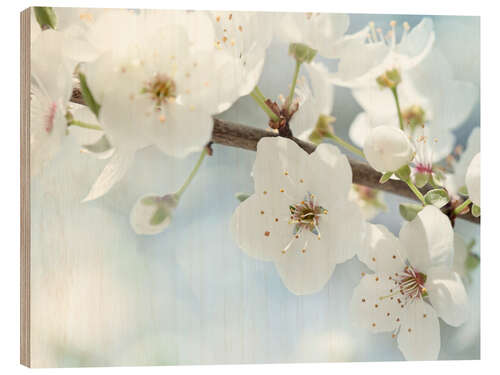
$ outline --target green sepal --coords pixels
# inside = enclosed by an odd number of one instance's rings
[[[396,171],[395,174],[403,181],[409,181],[411,173],[410,167],[407,164]]]
[[[317,53],[317,50],[314,49],[304,44],[300,43],[291,43],[289,46],[289,54],[295,58],[299,63],[309,63],[313,60]]]
[[[472,206],[471,212],[474,217],[479,217],[481,215],[480,211],[480,207],[474,204]]]
[[[384,173],[381,177],[379,181],[382,185],[383,184],[386,182],[392,177],[393,173],[394,172],[388,172]]]
[[[424,195],[425,202],[428,204],[431,204],[438,208],[441,208],[446,205],[449,201],[449,197],[447,192],[443,189],[433,189],[429,191]]]
[[[235,195],[236,199],[240,201],[241,202],[242,202],[249,198],[250,194],[241,192],[240,193],[236,193]]]
[[[446,178],[444,174],[441,171],[434,169],[432,174],[430,177],[430,182],[432,186],[438,188],[443,186],[444,185],[443,182]]]
[[[429,179],[429,175],[425,173],[416,173],[415,176],[415,184],[418,188],[422,188],[423,187],[428,183]]]
[[[153,215],[150,220],[150,224],[153,225],[158,225],[160,224],[167,218],[168,214],[168,210],[163,205],[159,205],[158,208]]]
[[[84,100],[86,104],[98,119],[100,109],[101,107],[99,103],[95,100],[89,88],[86,80],[86,76],[82,73],[80,71],[79,75],[80,85],[82,95]]]
[[[408,221],[412,221],[423,208],[424,207],[418,204],[408,203],[406,204],[400,204],[399,207],[399,211],[401,215],[404,219]]]
[[[57,21],[57,17],[52,7],[34,7],[35,17],[42,30],[49,28],[56,29]]]
[[[466,186],[467,185],[464,185],[458,189],[459,194],[463,195],[464,196],[468,196],[469,194],[468,195],[468,190]]]

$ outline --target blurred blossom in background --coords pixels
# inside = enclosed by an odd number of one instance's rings
[[[198,156],[193,155],[181,160],[171,158],[151,147],[140,151],[127,175],[105,196],[92,202],[80,203],[106,162],[80,153],[77,136],[72,129],[59,154],[31,184],[32,237],[32,365],[45,367],[74,366],[143,365],[350,361],[404,360],[390,334],[373,335],[352,325],[349,315],[349,306],[352,293],[366,267],[355,258],[338,266],[333,276],[319,293],[297,297],[283,285],[273,264],[252,259],[239,249],[229,232],[229,220],[239,202],[234,198],[237,192],[254,192],[250,173],[255,157],[254,152],[216,145],[177,208],[174,219],[166,231],[154,236],[136,235],[129,223],[129,214],[136,200],[145,193],[158,194],[179,189]],[[435,26],[436,44],[452,66],[456,78],[479,85],[479,17],[431,16]],[[451,328],[441,321],[441,359],[478,359],[480,351],[479,322],[479,268],[475,269],[467,286],[473,309],[469,320],[463,327]],[[271,99],[287,92],[295,63],[288,55],[288,46],[275,41],[267,51],[267,58],[259,86]],[[361,110],[348,89],[336,87],[334,110],[336,132],[347,140],[349,125]],[[219,117],[266,129],[268,118],[247,95]],[[423,16],[350,15],[349,33],[361,30],[370,20],[388,29],[390,20],[396,20],[399,28],[406,20],[413,28]],[[397,234],[403,221],[397,210],[403,199],[385,193],[384,200],[389,209],[377,215],[371,222],[381,223]],[[480,122],[479,99],[466,122],[454,132],[457,144],[465,145],[471,131]],[[479,226],[458,219],[456,229],[467,243],[476,238],[475,252],[479,252]],[[336,62],[318,57],[332,71],[336,70]]]

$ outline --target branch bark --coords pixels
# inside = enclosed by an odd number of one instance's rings
[[[274,137],[279,135],[273,132],[257,128],[234,123],[214,118],[214,127],[212,135],[212,141],[217,144],[245,149],[247,150],[256,151],[258,141],[264,137]],[[383,184],[378,183],[382,174],[372,169],[368,164],[349,158],[349,162],[353,172],[353,183],[388,192],[411,199],[416,200],[415,196],[404,182],[399,180],[390,180]],[[292,138],[296,143],[308,153],[312,153],[315,149],[315,145],[311,143],[300,140],[296,138]],[[480,219],[473,217],[469,212],[468,214],[457,217],[476,223],[480,223]],[[432,188],[427,187],[419,190],[424,194]]]
[[[271,131],[234,123],[214,118],[214,127],[212,135],[212,143],[244,149],[252,151],[256,151],[258,141],[264,137],[274,137],[279,135]],[[397,180],[390,180],[383,184],[378,183],[382,174],[372,169],[368,164],[349,158],[349,162],[351,166],[353,174],[353,183],[388,192],[411,199],[416,200],[415,196],[404,182]],[[312,153],[315,149],[315,145],[311,143],[302,141],[296,138],[292,137],[295,142],[308,153]],[[75,88],[72,96],[71,101],[76,103],[85,105],[79,89]],[[480,224],[480,219],[472,216],[470,212],[466,214],[457,217],[463,219]],[[431,188],[427,187],[420,190],[424,194]]]

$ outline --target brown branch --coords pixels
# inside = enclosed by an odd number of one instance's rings
[[[274,137],[279,135],[270,131],[225,121],[220,119],[214,118],[214,127],[212,135],[212,143],[256,151],[258,141],[264,137]],[[404,182],[397,180],[390,180],[381,185],[379,181],[382,175],[371,168],[368,164],[348,158],[351,166],[353,174],[353,183],[384,191],[415,200],[417,199]],[[312,153],[315,149],[316,145],[291,137],[295,142],[308,153]],[[76,87],[73,91],[72,101],[79,104],[85,104],[78,89]],[[480,223],[480,219],[472,216],[470,212],[465,215],[458,216],[458,218],[464,219],[476,223]],[[430,188],[428,187],[421,190],[424,195]],[[446,214],[449,214],[449,208],[444,210]],[[454,219],[452,216],[452,223]]]
[[[264,137],[274,137],[279,135],[273,132],[253,127],[237,124],[214,118],[214,127],[212,135],[212,141],[217,144],[245,149],[247,150],[256,151],[258,141]],[[353,183],[384,191],[415,200],[415,196],[404,182],[399,180],[390,180],[383,184],[378,183],[382,175],[372,169],[368,164],[349,158],[349,162],[353,172]],[[315,149],[316,145],[302,141],[296,138],[292,138],[296,143],[308,153],[312,153]],[[473,217],[469,212],[468,214],[457,217],[476,223],[480,223],[479,218]],[[420,190],[424,194],[432,188],[428,187]]]

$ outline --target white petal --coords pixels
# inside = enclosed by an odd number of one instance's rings
[[[409,62],[405,69],[409,69],[414,66],[415,66],[425,58],[430,52],[434,44],[435,38],[434,28],[432,20],[429,18],[424,18],[421,22],[410,31],[405,39],[400,44],[397,51],[410,57]]]
[[[466,263],[467,258],[469,252],[468,247],[463,237],[456,232],[455,231],[454,238],[454,248],[453,271],[457,272],[460,277],[464,279],[468,277],[468,273]]]
[[[354,322],[357,326],[365,328],[374,333],[393,331],[399,326],[398,320],[401,316],[401,307],[397,300],[398,288],[395,284],[394,280],[389,279],[390,274],[384,273],[364,275],[360,283],[354,290],[350,306],[351,315]]]
[[[318,101],[317,106],[318,114],[330,115],[333,109],[334,95],[334,86],[329,82],[328,77],[329,73],[327,67],[323,63],[315,62],[311,62],[310,64],[306,64],[305,66],[311,80],[312,89],[314,96]]]
[[[276,267],[285,286],[293,293],[299,295],[310,294],[315,293],[322,289],[330,278],[335,268],[336,262],[336,256],[331,246],[324,239],[319,240],[316,236],[309,232],[307,232],[283,254],[275,259]],[[307,240],[307,245],[303,242]],[[305,248],[305,252],[301,251]]]
[[[384,225],[376,225],[368,223],[366,229],[366,234],[363,245],[357,255],[359,259],[375,272],[386,272],[393,273],[404,269],[406,258],[404,251],[398,238],[396,238]]]
[[[406,251],[410,264],[420,272],[426,272],[427,269],[442,265],[451,266],[453,258],[453,231],[448,217],[442,213],[439,209],[431,205],[429,205],[419,212],[416,218],[410,222],[405,223],[400,232],[399,237]]]
[[[367,136],[371,130],[373,126],[368,114],[365,112],[361,112],[356,116],[351,125],[349,129],[349,136],[355,145],[359,147],[363,147]]]
[[[82,202],[90,201],[99,198],[105,194],[118,182],[122,179],[132,164],[134,159],[135,152],[127,150],[116,149],[110,160],[103,170]]]
[[[257,259],[268,261],[272,260],[280,255],[282,251],[293,237],[292,228],[288,223],[289,210],[285,201],[281,206],[277,205],[271,205],[268,203],[274,200],[255,193],[251,196],[241,203],[235,210],[231,219],[231,231],[240,248],[248,255]]]
[[[472,160],[467,170],[465,180],[469,196],[473,203],[480,207],[480,153],[478,153]]]
[[[455,326],[459,326],[467,320],[468,314],[468,300],[465,288],[459,275],[447,268],[433,268],[427,272],[427,280],[425,284],[431,304],[436,311],[440,318],[450,325]]]
[[[406,360],[437,360],[440,349],[440,330],[439,321],[436,313],[430,305],[421,300],[417,300],[405,306],[405,313],[401,318],[401,325],[398,337],[398,345]]]

